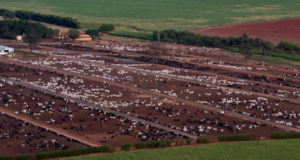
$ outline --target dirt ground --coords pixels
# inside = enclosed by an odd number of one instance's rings
[[[61,136],[58,136],[54,133],[49,132],[41,128],[36,127],[22,121],[14,119],[5,115],[0,114],[0,129],[1,127],[0,136],[0,155],[7,156],[15,155],[20,154],[28,154],[41,152],[48,151],[62,150],[63,149],[85,147],[81,143],[74,142]]]
[[[244,34],[245,33],[250,37],[255,38],[259,38],[273,42],[275,44],[279,43],[282,40],[288,41],[292,41],[297,43],[300,44],[300,18],[293,18],[295,19],[290,19],[271,21],[266,22],[250,23],[234,25],[211,27],[198,30],[193,30],[192,32],[206,35],[211,36],[220,36],[224,37],[233,36],[240,36]]]
[[[174,57],[161,56],[156,61],[144,53],[148,43],[119,43],[115,42],[101,43],[76,43],[63,46],[55,41],[41,44],[35,48],[36,54],[27,54],[27,45],[14,42],[6,45],[16,48],[16,56],[12,58],[1,57],[0,62],[0,73],[2,77],[13,78],[25,83],[34,85],[56,93],[95,103],[103,108],[110,108],[114,111],[128,114],[122,117],[86,105],[70,102],[59,96],[51,96],[45,93],[16,85],[1,84],[0,105],[11,111],[20,115],[40,122],[101,144],[117,147],[125,143],[134,143],[138,141],[178,138],[167,129],[174,129],[196,136],[206,136],[216,140],[216,136],[247,133],[256,135],[260,137],[268,137],[271,133],[289,130],[284,127],[300,128],[299,89],[300,85],[299,70],[262,64],[251,61],[244,63],[225,58],[233,55],[219,49],[171,44],[165,46]],[[137,121],[131,121],[126,118],[128,115],[169,128],[161,129],[147,125]],[[11,148],[19,148],[21,144],[17,144]],[[34,142],[40,138],[34,138],[30,143]],[[283,128],[279,127],[275,124],[282,124]],[[264,121],[275,123],[270,125]],[[5,147],[5,141],[0,147]],[[242,118],[246,116],[252,120]],[[254,122],[252,118],[260,120]],[[15,153],[22,153],[19,149]],[[295,100],[289,101],[284,98]]]

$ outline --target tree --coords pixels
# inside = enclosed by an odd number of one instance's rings
[[[280,50],[281,51],[283,51],[289,53],[289,54],[298,53],[300,52],[300,46],[297,44],[293,42],[283,41],[281,41],[277,46],[276,48]]]
[[[58,35],[60,32],[60,30],[58,29],[54,29],[53,31],[53,35]]]
[[[68,32],[68,37],[74,41],[75,39],[79,37],[80,33],[79,31],[74,29],[70,29]]]
[[[25,42],[29,44],[30,50],[32,53],[32,49],[34,45],[35,45],[42,40],[43,36],[44,38],[52,34],[53,30],[49,30],[45,27],[42,25],[33,23],[29,23],[25,29],[24,34],[25,34],[24,41]]]
[[[21,35],[26,34],[24,35],[29,35],[33,34],[43,38],[51,37],[51,35],[55,34],[55,31],[41,24],[28,22],[29,21],[19,20],[2,20],[4,21],[0,21],[0,38],[13,39],[15,39],[17,35]]]
[[[9,26],[5,23],[1,23],[4,21],[1,21],[0,24],[0,34],[6,33],[9,32]]]
[[[240,50],[243,55],[244,53],[245,59],[246,62],[252,55],[251,49],[249,45],[244,43],[243,42],[240,46]]]
[[[29,44],[30,49],[31,53],[32,51],[33,46],[37,44],[37,43],[41,41],[42,37],[38,34],[33,32],[29,32],[25,34],[24,41],[25,42]]]
[[[15,13],[12,11],[4,9],[0,9],[0,16],[1,16],[5,19],[11,19],[15,18]]]
[[[112,24],[102,24],[98,30],[100,32],[106,33],[114,30],[115,28],[116,27]]]
[[[88,31],[87,29],[85,33],[89,35],[93,38],[99,38],[99,34],[98,30],[93,29],[89,29]]]
[[[159,42],[151,42],[149,46],[147,57],[148,56],[154,61],[156,62],[154,63],[158,63],[159,57],[162,55],[169,55],[168,49]]]
[[[11,19],[15,18],[15,14],[13,13],[14,12],[8,11],[4,13],[3,16],[4,19]]]

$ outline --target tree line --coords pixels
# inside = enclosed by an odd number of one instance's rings
[[[80,28],[80,23],[75,19],[68,17],[61,17],[59,16],[42,14],[30,11],[21,11],[23,10],[12,11],[5,9],[0,9],[0,16],[2,16],[5,18],[16,18],[14,17],[24,20],[33,20],[47,23],[52,24],[68,27],[73,28]]]
[[[0,17],[1,15],[4,19],[8,19],[15,18],[15,12],[13,11],[8,10],[4,9],[0,9]]]
[[[84,32],[94,38],[99,38],[100,34],[99,36],[99,32],[103,33],[107,33],[115,30],[115,26],[112,24],[103,24],[97,29],[89,29]]]
[[[33,45],[37,44],[42,38],[46,38],[58,33],[60,31],[48,28],[45,26],[41,24],[37,23],[32,23],[25,20],[3,20],[1,21],[0,22],[0,38],[11,39],[15,39],[17,35],[25,35],[24,39],[25,40],[23,41],[28,43],[31,51],[32,51]]]
[[[254,39],[249,37],[245,34],[240,37],[231,37],[225,38],[216,36],[212,37],[188,32],[184,31],[180,31],[178,32],[174,30],[164,30],[158,33],[157,31],[153,32],[153,40],[157,40],[160,39],[161,41],[177,43],[182,44],[211,47],[226,49],[241,52],[249,56],[254,53],[261,54],[273,53],[274,52],[292,54],[300,54],[300,47],[297,43],[282,41],[278,45],[274,46],[271,42],[263,40],[259,38]]]
[[[25,20],[3,20],[1,21],[0,22],[0,38],[11,39],[15,39],[17,35],[26,35],[30,33],[33,33],[42,38],[46,38],[52,36],[53,34],[57,34],[58,30],[54,30],[43,25],[38,23],[32,23]]]

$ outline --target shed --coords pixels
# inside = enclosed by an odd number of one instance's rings
[[[75,40],[78,41],[91,41],[92,39],[92,37],[90,35],[82,33],[80,33],[79,37]]]
[[[5,46],[0,46],[0,55],[5,55],[14,53],[14,48],[9,47]]]
[[[17,37],[16,35],[16,40],[19,41],[23,41],[23,36],[22,35],[18,35]]]

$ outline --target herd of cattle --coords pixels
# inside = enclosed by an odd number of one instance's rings
[[[115,146],[140,141],[167,139],[177,140],[189,137],[193,138],[203,136],[214,138],[221,135],[227,135],[247,133],[265,137],[275,132],[300,129],[300,97],[298,73],[287,73],[284,78],[282,71],[272,75],[272,68],[268,67],[232,64],[215,60],[200,60],[193,63],[202,66],[211,66],[208,70],[197,70],[144,62],[131,59],[111,57],[103,55],[91,54],[67,54],[67,51],[55,50],[40,57],[28,58],[13,58],[0,60],[0,102],[1,122],[0,141],[8,146],[0,146],[10,148],[7,154],[30,153],[81,147],[87,145],[80,141],[81,138],[100,144]],[[198,49],[178,48],[173,48],[174,52],[180,53],[187,50],[191,52],[200,52]],[[114,49],[136,52],[137,49],[124,46],[119,46]],[[63,135],[47,129],[54,128],[62,131]],[[201,52],[209,52],[215,49],[202,48]],[[263,78],[256,73],[270,75]],[[28,122],[22,122],[22,117],[27,118]],[[41,124],[36,127],[31,121]],[[195,53],[188,53],[189,56]],[[107,46],[109,50],[112,46]]]

